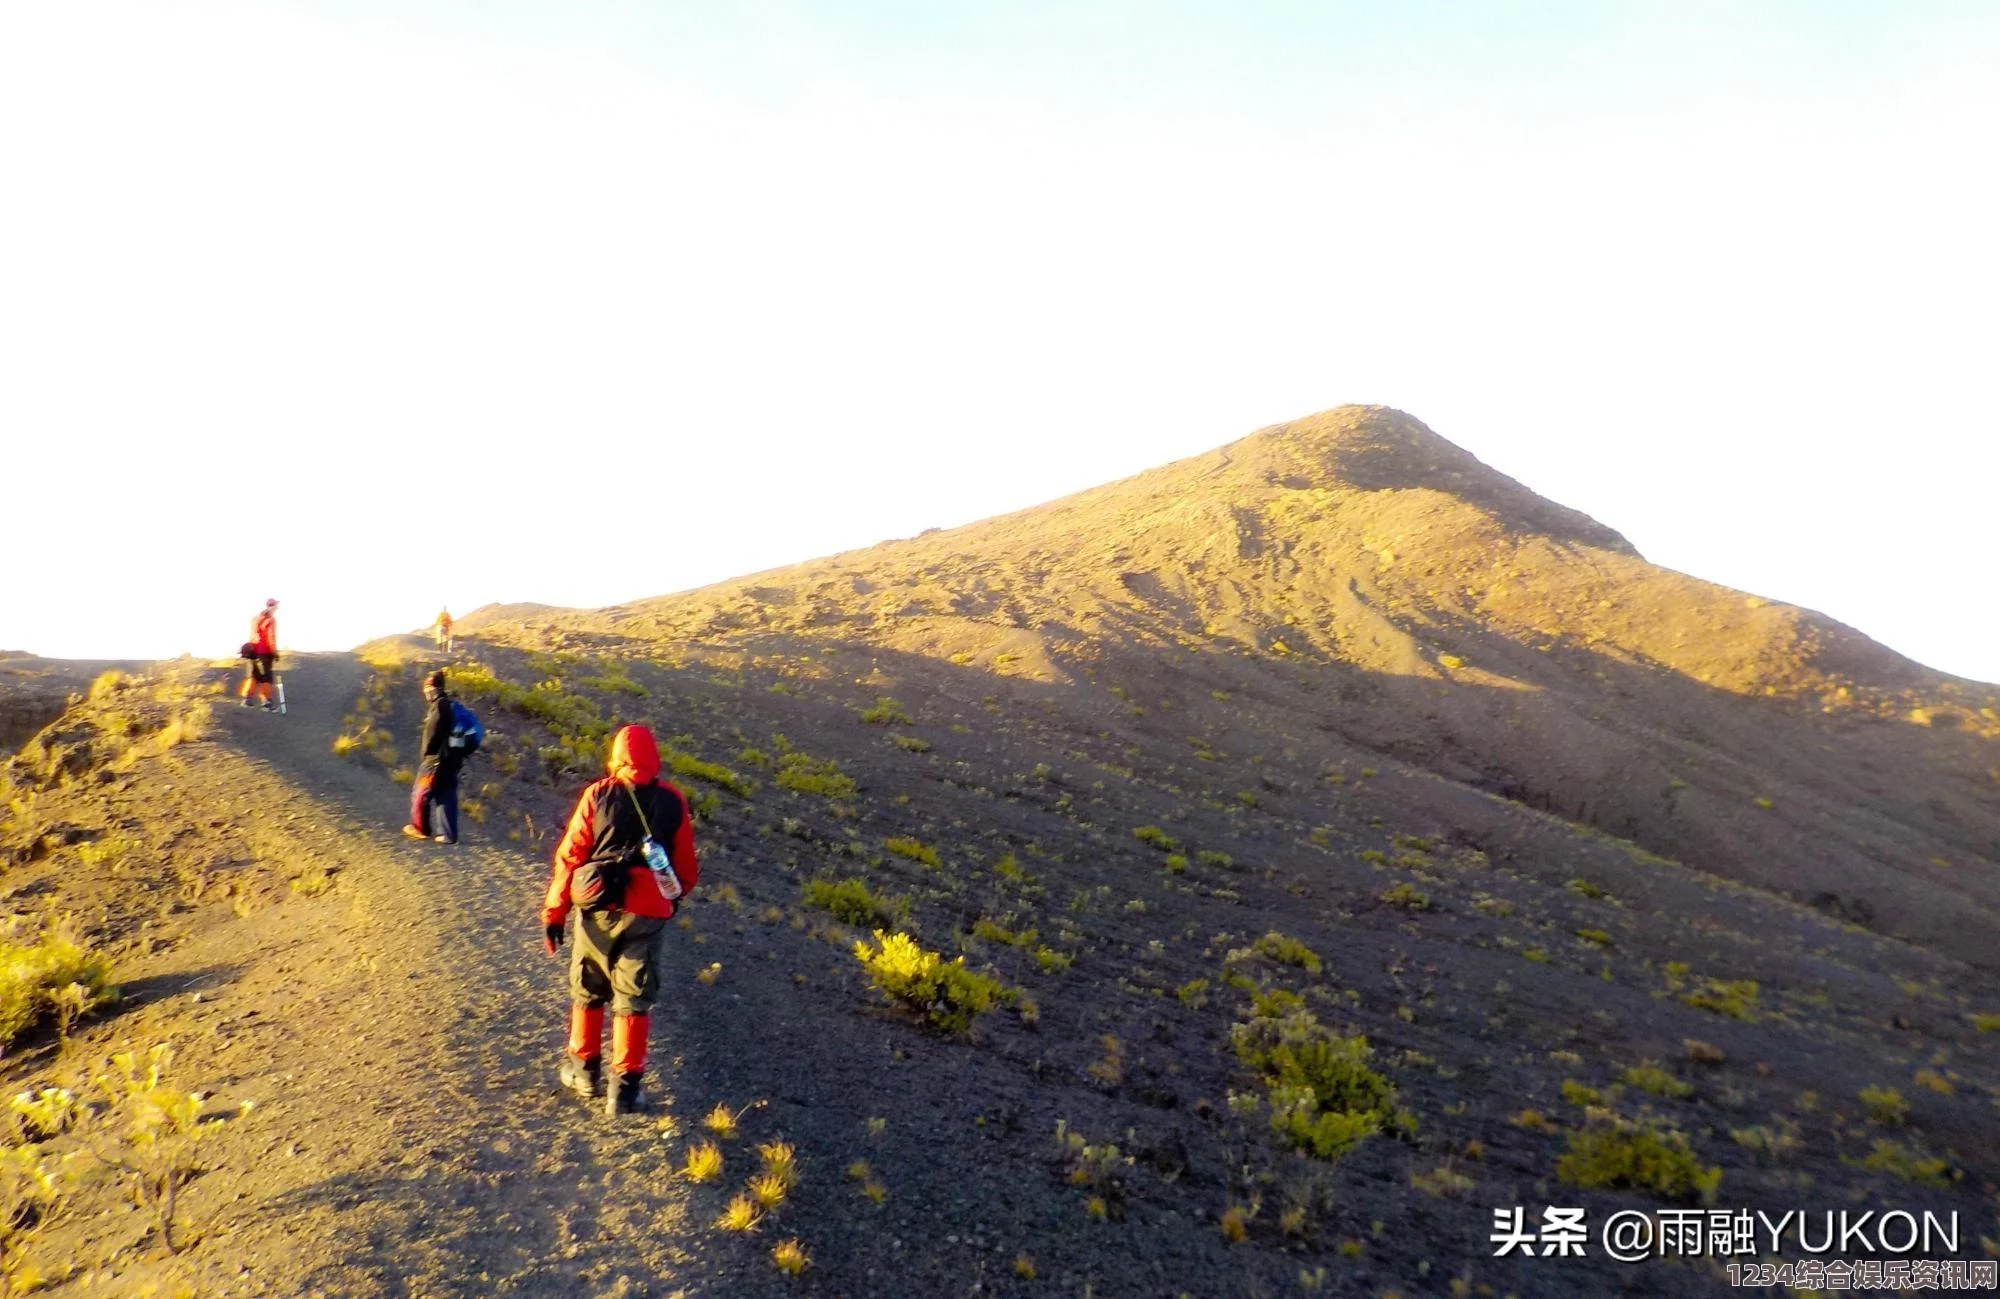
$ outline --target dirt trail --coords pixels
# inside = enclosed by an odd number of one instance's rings
[[[250,824],[261,859],[318,862],[335,873],[336,887],[321,898],[290,900],[228,928],[229,962],[209,962],[193,974],[139,983],[109,1031],[121,1042],[174,1041],[179,1079],[256,1108],[211,1143],[213,1171],[197,1181],[184,1206],[202,1239],[193,1252],[119,1272],[84,1272],[64,1291],[125,1293],[195,1280],[199,1294],[355,1296],[665,1294],[663,1242],[677,1215],[674,1189],[659,1176],[657,1127],[643,1118],[614,1127],[549,1086],[563,1005],[560,965],[542,953],[532,911],[542,866],[521,850],[485,841],[476,824],[457,848],[411,843],[399,834],[407,791],[330,753],[330,743],[369,670],[350,655],[307,655],[287,662],[288,716],[222,706],[215,743],[197,746],[158,793],[209,816],[234,805]],[[634,1204],[634,1213],[599,1213],[605,1198]]]

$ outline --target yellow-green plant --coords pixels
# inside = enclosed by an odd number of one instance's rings
[[[844,880],[813,879],[804,884],[804,901],[807,906],[828,912],[845,923],[872,928],[900,923],[908,908],[908,901],[879,898],[872,894],[863,880],[853,878]]]
[[[110,1069],[94,1076],[93,1087],[109,1106],[95,1120],[88,1146],[92,1156],[130,1180],[139,1203],[152,1212],[162,1245],[174,1253],[173,1224],[178,1193],[203,1169],[199,1145],[214,1123],[202,1121],[203,1096],[170,1086],[166,1079],[173,1051],[163,1042],[151,1048],[142,1064],[135,1051],[113,1055]]]
[[[75,1015],[111,1002],[117,995],[109,959],[81,944],[67,918],[52,920],[30,941],[0,940],[0,1048],[10,1043],[43,1018],[62,1018],[64,1031]]]
[[[1275,931],[1267,933],[1255,943],[1254,950],[1260,954],[1279,963],[1301,968],[1312,974],[1320,974],[1322,967],[1321,959],[1312,949],[1300,941],[1290,938]]]
[[[797,1238],[791,1238],[777,1244],[772,1251],[772,1259],[779,1270],[789,1275],[799,1275],[810,1265],[810,1256]]]
[[[1582,1188],[1620,1188],[1649,1191],[1670,1200],[1711,1202],[1722,1175],[1719,1167],[1702,1167],[1683,1133],[1668,1127],[1617,1121],[1570,1132],[1565,1154],[1557,1161],[1557,1176],[1565,1184]]]
[[[892,854],[935,868],[941,865],[941,859],[936,850],[913,838],[900,836],[885,839],[885,846]]]
[[[891,934],[875,929],[873,942],[858,940],[853,952],[878,990],[922,1012],[930,1022],[949,1032],[965,1032],[979,1015],[986,1013],[1001,999],[1004,991],[1000,982],[965,968],[963,956],[946,962],[938,952],[926,950],[906,933]]]

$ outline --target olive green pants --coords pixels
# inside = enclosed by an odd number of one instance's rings
[[[648,1014],[658,989],[658,944],[666,923],[659,918],[634,916],[623,912],[593,912],[577,910],[574,917],[570,986],[574,1005],[599,1008],[609,1003],[614,1016]]]

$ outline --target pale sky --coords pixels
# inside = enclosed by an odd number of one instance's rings
[[[673,590],[1037,503],[1347,401],[1396,405],[1526,484],[1621,530],[1654,562],[1826,612],[1939,669],[2000,680],[1993,552],[2000,501],[2000,168],[2000,7],[1987,3],[1174,3],[1151,0],[651,3],[0,1],[0,647],[84,657],[231,653],[265,595],[279,596],[290,647],[341,647],[496,599],[594,606]]]

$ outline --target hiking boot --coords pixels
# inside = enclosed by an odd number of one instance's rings
[[[456,840],[446,835],[438,835],[434,837],[434,842],[441,844],[455,844]]]
[[[275,713],[280,711],[275,703],[267,702],[262,705],[265,712]]]
[[[407,837],[419,840],[424,840],[430,838],[427,834],[413,825],[405,824],[402,828],[402,833]]]
[[[649,1107],[644,1091],[642,1074],[618,1074],[614,1083],[609,1084],[606,1089],[606,1114],[611,1117],[644,1112]]]
[[[242,707],[249,708],[253,706],[253,702],[251,698],[247,696],[240,697],[240,703]]]
[[[559,1067],[558,1076],[561,1085],[587,1099],[602,1098],[605,1092],[601,1058],[581,1060],[565,1050]]]

